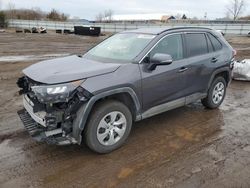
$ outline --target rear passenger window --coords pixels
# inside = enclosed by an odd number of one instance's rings
[[[219,40],[212,35],[210,34],[208,34],[209,37],[211,41],[215,51],[220,51],[218,50],[222,49],[222,45]]]
[[[189,57],[200,55],[208,53],[207,41],[206,40],[205,34],[199,33],[189,33],[191,34],[186,34],[186,41],[188,53]]]

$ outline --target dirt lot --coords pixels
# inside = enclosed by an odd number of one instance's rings
[[[105,37],[96,38],[50,34],[45,35],[27,34],[6,34],[0,34],[0,170],[0,187],[113,187],[183,187],[188,188],[199,187],[250,187],[250,83],[233,81],[230,86],[224,104],[217,110],[207,110],[198,102],[194,104],[168,112],[135,124],[128,141],[124,147],[108,155],[97,155],[85,147],[73,146],[62,147],[43,144],[34,142],[24,129],[16,113],[17,110],[22,108],[21,98],[17,94],[18,90],[15,83],[22,69],[42,59],[74,53],[82,53]],[[238,50],[238,59],[250,58],[250,38],[244,37],[227,37],[228,41]],[[3,56],[20,56],[9,62],[5,61]]]

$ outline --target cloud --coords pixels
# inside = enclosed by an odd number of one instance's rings
[[[38,7],[43,10],[48,11],[54,8],[62,12],[64,12],[72,16],[77,16],[83,18],[90,19],[94,19],[97,14],[107,9],[112,9],[115,14],[124,14],[147,13],[162,13],[171,14],[186,13],[188,17],[193,17],[195,16],[201,18],[207,13],[208,18],[212,18],[221,17],[225,16],[226,6],[230,0],[208,0],[204,1],[198,0],[169,0],[165,1],[145,0],[110,0],[106,1],[102,0],[42,0],[2,0],[2,4],[4,8],[7,8],[8,3],[11,2],[15,4],[16,8],[27,8]],[[250,9],[248,6],[245,11],[246,13],[250,13]]]

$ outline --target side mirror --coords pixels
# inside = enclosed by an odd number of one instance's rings
[[[148,68],[150,70],[155,70],[155,69],[157,66],[168,65],[172,64],[173,60],[171,56],[172,55],[167,54],[157,53],[150,59],[150,62]]]

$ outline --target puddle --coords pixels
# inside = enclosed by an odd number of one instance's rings
[[[13,62],[24,61],[28,61],[41,60],[50,59],[58,57],[63,57],[68,56],[71,54],[67,54],[63,53],[65,54],[52,54],[36,55],[28,55],[12,56],[1,56],[0,58],[0,62]]]
[[[130,168],[122,168],[119,174],[118,173],[118,178],[121,179],[123,179],[127,177],[132,174],[134,170]]]
[[[8,139],[4,140],[4,141],[0,143],[0,149],[1,157],[4,157],[9,155],[14,152],[16,152],[16,151],[18,148],[11,147],[9,144],[10,140],[11,141],[10,139]]]

